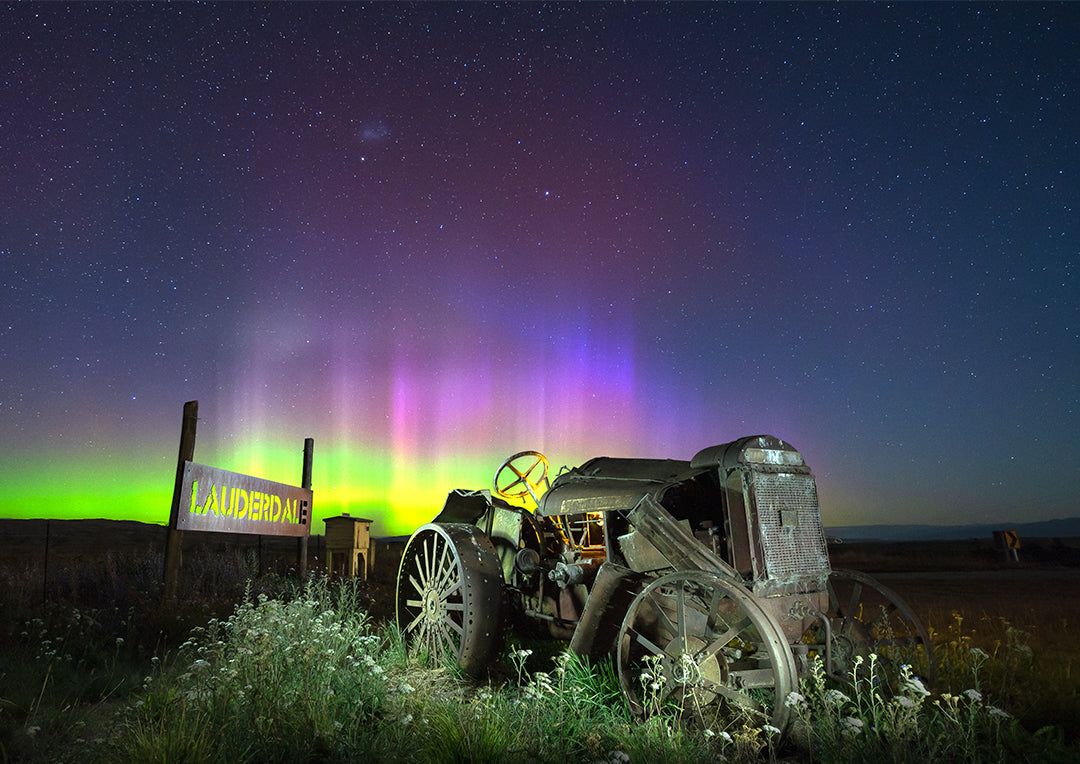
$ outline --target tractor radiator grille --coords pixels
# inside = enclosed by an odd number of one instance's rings
[[[753,472],[752,477],[762,547],[765,558],[765,576],[772,580],[785,580],[829,570],[829,561],[823,532],[815,480],[811,474]]]

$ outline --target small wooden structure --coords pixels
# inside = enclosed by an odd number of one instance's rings
[[[359,574],[363,581],[367,579],[370,562],[370,526],[373,520],[349,516],[347,513],[340,516],[325,519],[326,531],[325,541],[327,560],[327,573],[331,576],[355,577]]]

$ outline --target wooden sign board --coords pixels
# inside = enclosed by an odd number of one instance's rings
[[[176,529],[183,531],[203,531],[301,537],[310,536],[313,494],[311,490],[232,472],[188,461],[185,466],[176,524]]]

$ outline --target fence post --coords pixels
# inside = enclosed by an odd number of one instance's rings
[[[179,504],[183,485],[185,462],[193,461],[195,444],[198,407],[198,401],[189,401],[184,404],[183,420],[173,498],[170,513],[169,528],[164,560],[164,587],[163,596],[165,600],[174,599],[176,593],[182,556],[182,546],[183,532],[177,529],[179,512]]]
[[[47,604],[48,598],[48,582],[49,560],[51,529],[51,519],[46,519],[46,523],[43,568],[43,588],[42,592],[43,596],[42,603],[43,605]]]

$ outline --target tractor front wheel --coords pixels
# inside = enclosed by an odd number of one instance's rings
[[[633,713],[639,716],[669,710],[692,715],[709,728],[724,729],[749,723],[755,726],[770,725],[783,732],[790,718],[785,701],[798,682],[793,655],[779,627],[741,584],[710,573],[694,571],[672,573],[651,583],[634,599],[623,621],[618,644],[618,664],[621,686]]]

